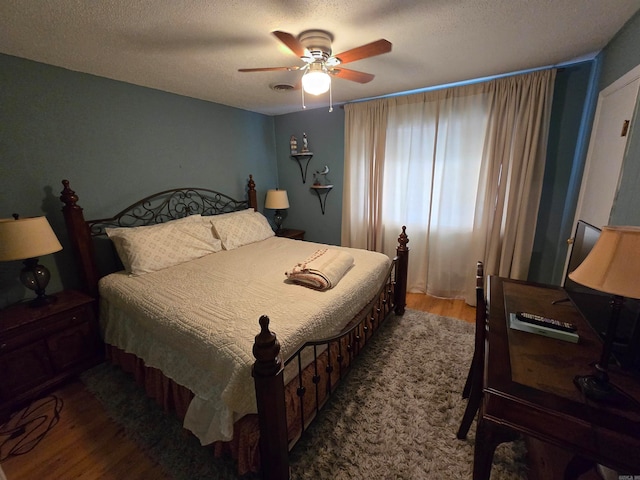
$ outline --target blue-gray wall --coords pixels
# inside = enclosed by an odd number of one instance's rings
[[[340,245],[344,158],[344,109],[335,106],[333,112],[329,112],[326,108],[302,111],[276,117],[275,124],[279,188],[287,190],[290,206],[282,227],[302,229],[306,231],[305,239],[313,242]],[[302,184],[302,177],[297,162],[290,155],[289,140],[292,134],[297,138],[300,149],[303,133],[307,134],[310,151],[314,154],[308,165],[306,183]],[[322,213],[319,198],[310,187],[314,180],[313,173],[322,170],[326,164],[330,170],[326,178],[327,182],[335,186],[327,195],[324,216]]]
[[[621,182],[614,204],[609,223],[616,225],[640,225],[640,127],[638,123],[638,107],[640,103],[639,97],[636,107],[636,115],[631,124],[627,149],[623,162]],[[600,80],[600,90],[604,89],[626,73],[640,64],[640,11],[624,26],[602,52],[602,74]]]
[[[528,279],[535,282],[560,285],[562,281],[562,277],[568,246],[566,241],[572,234],[573,222],[584,166],[597,95],[598,61],[591,61],[559,69],[556,76],[550,125],[543,185]]]
[[[87,219],[110,215],[146,194],[168,188],[190,186],[216,189],[244,199],[248,175],[253,174],[260,193],[277,185],[274,119],[268,116],[85,74],[5,55],[0,56],[0,217],[9,217],[14,211],[23,216],[46,215],[65,248],[61,252],[41,258],[41,262],[51,270],[52,278],[48,291],[78,287],[78,275],[66,236],[59,198],[62,179],[68,179],[79,197]],[[22,262],[0,262],[0,306],[34,295],[17,281]],[[264,195],[259,195],[260,204],[264,203]]]

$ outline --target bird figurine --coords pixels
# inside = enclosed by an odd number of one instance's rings
[[[316,171],[314,174],[314,185],[318,186],[323,185],[323,183],[319,178],[320,176],[324,176],[324,183],[326,183],[326,176],[329,172],[329,168],[326,164],[324,168],[322,171]]]

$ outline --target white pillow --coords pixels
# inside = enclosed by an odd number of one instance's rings
[[[214,237],[211,224],[198,214],[156,225],[125,228],[108,228],[104,230],[113,242],[125,269],[129,274],[138,275],[152,272],[195,259],[222,249],[221,241]]]
[[[251,209],[247,209],[242,211],[208,217],[213,225],[214,232],[218,238],[222,241],[222,245],[225,250],[231,250],[241,246],[263,240],[275,235],[268,221],[262,214]]]

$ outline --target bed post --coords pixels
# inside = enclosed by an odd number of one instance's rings
[[[262,478],[266,480],[288,480],[290,476],[288,456],[288,442],[283,371],[283,365],[280,353],[280,345],[275,334],[269,330],[269,316],[263,315],[259,320],[261,331],[255,338],[253,353],[256,360],[252,369],[252,375],[254,379],[259,422],[260,436],[259,440],[261,472]]]
[[[406,234],[406,226],[402,226],[402,231],[398,238],[397,259],[395,274],[395,311],[396,315],[403,315],[405,311],[406,301],[407,280],[408,270],[408,263],[409,249],[407,246],[409,240]]]
[[[85,221],[82,208],[77,203],[78,197],[73,190],[70,189],[68,180],[62,180],[63,188],[60,199],[65,205],[62,209],[70,241],[81,271],[82,286],[83,290],[91,296],[97,299],[98,293],[98,284],[99,276],[97,266],[94,259],[94,249],[89,228]]]
[[[251,174],[249,175],[248,188],[248,203],[249,207],[255,209],[253,210],[258,211],[257,196],[255,188],[255,183]]]

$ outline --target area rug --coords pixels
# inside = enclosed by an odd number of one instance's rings
[[[473,351],[473,325],[458,320],[410,310],[403,317],[390,317],[355,363],[352,369],[329,403],[290,453],[292,479],[470,479],[472,474],[475,421],[465,441],[458,440],[455,435],[467,402],[460,397]],[[107,364],[102,364],[84,373],[82,379],[88,389],[101,401],[109,415],[125,428],[128,435],[175,479],[237,479],[233,463],[225,459],[217,459],[192,436],[186,434],[176,419],[163,413],[144,393],[127,374]],[[526,450],[522,440],[498,446],[494,459],[491,479],[526,479]],[[241,478],[249,480],[258,476],[249,475]]]

